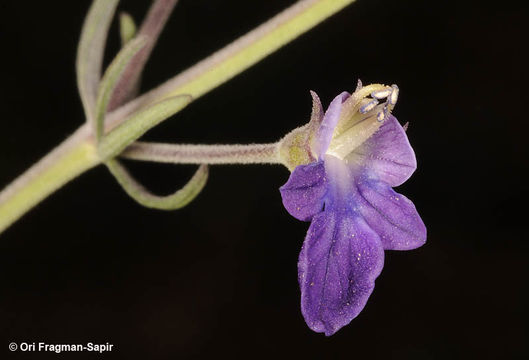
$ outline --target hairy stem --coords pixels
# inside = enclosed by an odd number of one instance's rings
[[[29,210],[56,190],[87,170],[97,165],[99,161],[95,147],[88,137],[88,128],[86,124],[46,156],[30,168],[0,193],[0,233],[2,232]]]
[[[216,164],[281,164],[278,154],[278,143],[266,144],[228,145],[205,145],[183,144],[174,144],[135,142],[124,151],[120,156],[128,159],[180,164],[207,164],[211,165]]]
[[[301,0],[220,50],[152,90],[116,110],[117,113],[133,111],[139,107],[156,102],[169,97],[181,94],[187,94],[196,99],[239,74],[249,68],[331,16],[356,0]]]

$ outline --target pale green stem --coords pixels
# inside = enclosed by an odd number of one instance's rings
[[[120,156],[127,159],[179,164],[207,164],[211,165],[216,164],[282,164],[278,152],[278,143],[265,144],[225,145],[205,145],[183,144],[172,144],[139,142],[135,142],[128,147]]]
[[[95,147],[92,142],[88,141],[88,126],[84,125],[70,137],[4,189],[0,194],[0,233],[50,194],[87,170],[97,165],[99,161]]]
[[[226,47],[157,88],[123,106],[107,116],[106,129],[110,130],[118,126],[132,113],[145,106],[176,95],[187,94],[196,99],[245,70],[354,1],[355,0],[304,0],[298,2],[270,20]],[[0,192],[0,233],[33,207],[52,193],[83,172],[101,163],[94,145],[94,139],[88,126],[84,125],[54,150]]]
[[[229,80],[296,38],[355,1],[356,0],[301,0],[256,28],[215,53],[152,90],[116,110],[113,115],[119,118],[125,113],[129,113],[138,107],[157,102],[165,98],[181,94],[188,94],[196,99],[216,87]]]

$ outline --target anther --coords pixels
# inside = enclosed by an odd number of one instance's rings
[[[388,88],[383,90],[374,91],[371,93],[371,97],[377,99],[382,99],[386,98],[392,93],[393,89],[392,88]]]
[[[377,121],[379,122],[383,122],[385,121],[386,115],[387,115],[385,110],[381,111],[377,114]]]
[[[392,91],[389,97],[389,102],[391,105],[395,105],[397,101],[399,92],[399,89],[397,85],[392,85]]]
[[[360,107],[359,112],[363,114],[364,114],[370,111],[379,103],[378,100],[374,99],[364,105]]]

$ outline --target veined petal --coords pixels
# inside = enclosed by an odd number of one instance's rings
[[[378,179],[385,182],[394,187],[402,184],[410,177],[417,167],[416,157],[404,130],[397,120],[394,116],[390,116],[374,135],[358,148],[354,150],[352,154],[347,157],[347,161],[353,166],[359,166],[364,167]]]
[[[356,90],[352,96],[345,92],[334,99],[322,117],[320,100],[313,94],[313,116],[309,124],[290,133],[282,141],[288,161],[284,162],[290,170],[294,169],[289,180],[281,189],[283,203],[291,215],[302,220],[312,220],[299,257],[298,268],[298,278],[301,290],[301,309],[308,326],[314,331],[331,335],[347,324],[361,312],[373,290],[375,281],[382,269],[385,249],[398,250],[409,250],[423,245],[426,239],[426,229],[412,202],[391,189],[407,180],[416,168],[416,159],[403,128],[391,114],[398,92],[398,87],[374,84]],[[308,133],[311,153],[302,163],[293,155],[308,138],[301,136]],[[312,130],[319,123],[317,131]],[[381,99],[386,99],[384,103],[379,103]]]
[[[358,206],[354,209],[360,213],[371,228],[380,236],[384,249],[393,250],[409,250],[422,246],[426,240],[426,228],[415,207],[409,199],[402,195],[397,193],[386,183],[362,177],[356,181],[357,192],[353,194],[354,203]]]
[[[301,290],[301,307],[303,315],[309,327],[315,332],[323,332],[328,336],[333,334],[348,323],[359,314],[364,307],[374,287],[374,282],[382,270],[384,255],[382,245],[377,234],[371,230],[362,218],[351,210],[343,211],[336,211],[331,208],[314,216],[299,257],[298,268],[298,278]]]
[[[340,118],[342,103],[351,95],[347,92],[343,92],[335,97],[328,107],[316,136],[315,152],[318,156],[320,160],[327,150],[331,141],[334,130]]]
[[[321,161],[305,165],[300,165],[295,168],[286,184],[281,187],[280,190],[284,206],[291,215],[300,220],[304,221],[308,221],[316,214],[320,212],[323,208],[324,197],[327,191],[324,163]]]

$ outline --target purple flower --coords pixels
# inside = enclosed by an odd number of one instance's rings
[[[287,183],[280,188],[284,206],[290,214],[300,220],[311,222],[299,256],[298,277],[301,290],[301,309],[308,326],[315,331],[331,335],[347,324],[361,312],[374,288],[374,282],[382,270],[385,250],[410,250],[424,245],[426,238],[426,229],[412,202],[392,189],[406,181],[416,169],[416,159],[403,128],[391,114],[398,95],[398,88],[376,84],[364,87],[360,85],[352,95],[345,92],[337,96],[324,114],[318,96],[313,92],[313,114],[309,124],[292,132],[283,141],[282,154],[293,171]]]

